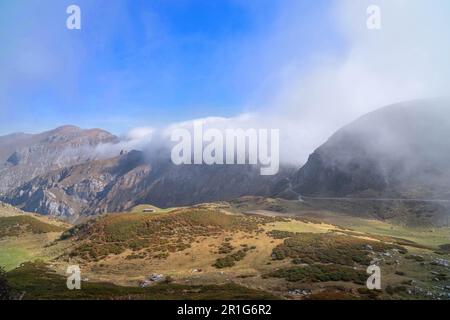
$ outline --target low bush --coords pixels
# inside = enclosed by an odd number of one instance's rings
[[[292,258],[295,264],[332,263],[342,265],[352,266],[356,263],[362,265],[369,265],[371,260],[370,256],[371,252],[383,252],[387,250],[397,248],[398,246],[358,238],[351,236],[328,233],[319,234],[315,233],[298,233],[288,238],[281,244],[274,248],[272,252],[272,258],[275,260],[282,260],[286,258]]]
[[[358,270],[348,267],[336,265],[317,265],[319,264],[302,267],[293,267],[276,270],[266,275],[268,277],[283,278],[291,282],[321,282],[338,281],[353,282],[359,284],[364,284],[367,278],[367,274],[363,270]]]
[[[246,251],[242,250],[240,250],[235,253],[226,256],[222,258],[217,259],[213,266],[220,269],[222,268],[233,267],[237,261],[239,261],[243,259],[246,255]]]
[[[296,233],[291,232],[287,231],[273,230],[267,233],[269,236],[275,239],[284,239],[292,237],[296,235]]]
[[[234,247],[228,242],[224,242],[219,248],[218,253],[221,254],[226,254],[231,253],[234,249]]]

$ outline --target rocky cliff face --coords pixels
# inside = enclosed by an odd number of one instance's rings
[[[202,202],[231,199],[245,195],[269,195],[279,177],[260,176],[259,168],[246,166],[175,166],[168,160],[160,160],[153,164],[141,151],[132,151],[111,159],[90,161],[79,165],[54,171],[37,177],[6,194],[3,199],[8,202],[26,211],[61,217],[70,220],[75,220],[82,216],[96,215],[102,213],[123,211],[131,208],[139,204],[149,203],[160,207],[183,206]],[[293,171],[285,170],[280,175],[288,176]]]
[[[29,134],[16,134],[0,137],[0,194],[5,193],[14,189],[37,176],[48,173],[48,172],[92,160],[101,157],[93,152],[94,148],[100,144],[117,142],[117,138],[109,133],[100,129],[82,130],[76,127],[70,126],[64,126],[51,131],[33,135]]]
[[[418,101],[393,105],[368,114],[340,130],[310,156],[308,161],[292,178],[292,190],[301,195],[308,195],[342,197],[347,196],[434,199],[450,199],[450,134],[450,104],[444,100]]]
[[[239,165],[225,166],[227,165],[205,166],[188,165],[186,166],[176,166],[168,161],[163,161],[153,165],[152,170],[148,177],[138,186],[142,190],[137,194],[138,198],[141,203],[150,203],[162,207],[167,207],[188,205],[219,200],[228,200],[247,195],[252,195],[269,196],[279,180],[292,174],[293,170],[286,168],[280,168],[280,172],[274,176],[261,176],[259,167],[255,166]]]
[[[26,211],[61,217],[71,220],[76,220],[80,215],[92,215],[107,212],[109,208],[109,204],[101,201],[113,190],[119,185],[125,187],[135,183],[149,172],[150,168],[145,162],[144,155],[136,150],[111,159],[89,161],[85,163],[66,168],[55,170],[35,178],[21,186],[7,193],[5,199],[10,203]]]
[[[175,166],[168,157],[169,150],[146,155],[139,151],[124,152],[112,158],[94,152],[98,146],[117,142],[117,138],[102,130],[84,130],[67,126],[37,135],[18,134],[0,138],[0,187],[2,191],[1,199],[26,211],[61,217],[71,220],[75,220],[82,216],[126,210],[138,204],[148,203],[163,207],[189,205],[202,202],[231,199],[245,195],[270,195],[280,177],[286,177],[294,172],[283,167],[279,174],[273,177],[260,175],[259,167],[242,165],[224,166],[199,166],[195,165]]]

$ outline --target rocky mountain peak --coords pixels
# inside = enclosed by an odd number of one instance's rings
[[[95,147],[101,144],[118,142],[118,138],[106,131],[98,129],[94,129],[84,130],[74,126],[63,126],[52,130],[37,134],[14,134],[0,137],[0,194],[11,190],[37,176],[52,170],[81,163],[99,157],[95,152]]]

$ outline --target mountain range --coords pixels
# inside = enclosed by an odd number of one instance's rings
[[[127,210],[139,204],[149,203],[161,207],[174,207],[219,200],[229,200],[247,195],[296,199],[303,196],[319,197],[396,198],[421,199],[450,199],[450,143],[447,138],[450,134],[450,115],[447,103],[441,100],[423,100],[392,105],[368,114],[339,130],[325,143],[312,153],[305,165],[299,168],[283,165],[276,176],[261,176],[258,167],[245,165],[223,166],[190,165],[176,166],[172,164],[168,155],[155,157],[147,152],[134,150],[118,152],[114,154],[99,151],[103,145],[119,145],[119,138],[101,129],[83,130],[73,126],[64,126],[51,131],[33,135],[21,133],[0,137],[0,199],[21,209],[74,221],[82,217],[103,213]]]

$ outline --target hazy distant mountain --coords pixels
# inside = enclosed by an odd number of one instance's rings
[[[72,126],[64,126],[53,130],[37,134],[28,134],[18,133],[0,137],[0,194],[7,192],[19,186],[35,177],[53,170],[62,168],[94,159],[95,157],[91,149],[99,144],[116,142],[117,138],[111,134],[103,130],[97,129],[85,130]]]
[[[389,106],[366,115],[340,130],[310,156],[308,161],[293,177],[291,190],[302,195],[330,196],[335,197],[352,196],[418,198],[423,199],[450,199],[450,103],[443,100],[432,100],[428,101],[416,101]]]

